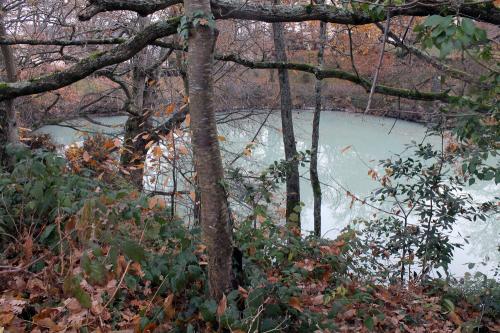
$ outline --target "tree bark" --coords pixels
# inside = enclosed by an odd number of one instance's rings
[[[6,144],[14,144],[19,142],[18,133],[16,114],[14,104],[14,99],[6,99],[0,103],[0,167],[9,167],[11,163],[11,159],[7,157],[6,150]],[[6,73],[6,82],[15,82],[17,78],[15,62],[11,46],[7,45],[0,45],[1,52]],[[3,38],[7,35],[4,23],[4,14],[0,12],[0,37]],[[0,8],[3,8],[4,1],[0,1]]]
[[[201,197],[201,217],[202,237],[208,251],[208,279],[210,295],[217,300],[231,289],[232,279],[232,230],[229,223],[228,206],[225,190],[223,186],[223,165],[218,141],[213,96],[213,88],[212,67],[216,36],[216,32],[206,25],[198,24],[191,28],[188,40],[189,50],[187,58],[188,63],[187,70],[189,85],[189,104],[191,119],[192,142],[196,169]],[[186,5],[186,16],[192,18],[195,12],[203,12],[207,19],[211,13],[210,0],[187,0]]]
[[[145,100],[146,84],[147,46],[131,58],[132,70],[132,87],[130,97],[127,103],[127,109],[129,116],[125,124],[124,147],[121,157],[121,163],[123,167],[130,168],[130,179],[139,190],[143,189],[144,168],[147,154],[147,150],[145,147],[148,141],[143,139],[141,134],[145,134],[148,130],[148,119],[144,108]],[[137,17],[137,23],[139,30],[142,30],[149,21],[147,18]]]
[[[286,218],[287,224],[291,227],[297,227],[300,231],[300,180],[298,167],[299,165],[296,159],[297,154],[292,115],[292,101],[288,70],[279,67],[278,72],[281,102],[281,117],[284,147],[285,153],[285,158],[288,163],[286,175]],[[276,60],[279,62],[287,62],[286,47],[285,45],[283,23],[272,23],[274,44],[276,53]],[[275,0],[276,5],[279,0]]]
[[[322,80],[317,79],[315,85],[315,109],[313,119],[311,151],[310,170],[310,179],[313,192],[314,208],[313,214],[314,218],[314,232],[315,236],[320,237],[321,235],[321,209],[322,193],[319,179],[317,166],[318,162],[319,136],[319,131],[320,119],[322,104]],[[324,60],[324,50],[326,42],[326,33],[327,23],[323,22],[320,22],[319,39],[319,46],[317,58],[318,58],[318,67],[322,69]]]
[[[361,25],[382,21],[386,19],[385,15],[373,15],[365,10],[361,9],[347,10],[339,5],[319,5],[306,6],[302,4],[291,5],[287,4],[283,5],[260,3],[249,3],[244,1],[226,0],[211,0],[212,8],[215,18],[226,19],[236,19],[253,20],[267,22],[296,22],[318,20],[331,23]],[[391,6],[392,16],[426,16],[435,14],[444,16],[449,15],[459,15],[483,22],[500,25],[500,11],[495,5],[493,1],[485,2],[457,3],[452,6],[447,2],[417,2],[411,5]],[[182,2],[182,0],[91,0],[86,8],[79,13],[79,20],[89,20],[95,15],[101,12],[120,10],[131,10],[145,16]]]

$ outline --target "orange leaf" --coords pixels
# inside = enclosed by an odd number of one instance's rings
[[[132,274],[140,277],[144,277],[145,273],[142,270],[142,269],[141,265],[137,262],[133,262],[130,266],[130,269]]]
[[[178,148],[179,153],[183,155],[184,155],[188,154],[188,150],[184,145],[180,145]]]
[[[109,150],[110,149],[114,148],[115,146],[113,141],[111,140],[106,140],[104,144],[104,148]]]
[[[190,126],[191,117],[188,113],[188,115],[186,115],[185,120],[185,126],[188,127]]]
[[[238,291],[240,294],[244,299],[248,298],[248,291],[242,287],[240,285],[238,288]]]
[[[32,235],[28,235],[23,245],[23,250],[25,258],[29,261],[32,257],[33,251],[33,240],[31,236]]]
[[[164,199],[162,197],[158,196],[155,196],[148,199],[148,206],[151,210],[152,209],[158,206],[159,208],[163,209],[166,207],[166,203]]]
[[[156,158],[160,158],[162,156],[163,152],[162,148],[159,146],[155,146],[153,149],[153,154]]]
[[[12,313],[0,313],[0,326],[7,326],[13,320],[14,316],[14,314]]]
[[[217,308],[217,316],[219,316],[219,317],[223,315],[227,308],[227,299],[224,293],[223,296],[220,301]]]
[[[463,322],[462,320],[456,312],[452,311],[453,312],[448,313],[448,317],[455,325],[459,326],[463,324]]]
[[[173,113],[175,106],[172,102],[171,104],[169,104],[166,108],[166,114],[168,115],[172,113]]]
[[[321,294],[318,295],[313,297],[311,297],[311,303],[314,305],[319,305],[323,304],[324,298],[325,297]]]
[[[355,309],[351,309],[347,311],[341,316],[345,319],[348,320],[349,320],[355,317],[356,315],[356,311]]]
[[[288,304],[293,308],[300,312],[302,312],[303,311],[301,306],[299,298],[295,297],[290,297]]]
[[[85,162],[89,162],[91,158],[91,157],[87,151],[84,151],[82,157]]]
[[[157,205],[158,199],[157,197],[152,197],[148,199],[148,205],[149,209],[152,209]]]
[[[163,304],[163,307],[165,311],[165,313],[168,319],[173,319],[175,316],[175,308],[173,305],[174,298],[174,294],[169,294],[165,300]]]

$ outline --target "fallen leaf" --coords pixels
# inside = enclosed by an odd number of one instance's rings
[[[133,262],[130,266],[131,273],[134,275],[141,277],[141,278],[145,276],[145,274],[142,270],[142,269],[141,265],[137,262]]]
[[[25,259],[29,261],[32,257],[33,251],[33,240],[31,236],[32,235],[28,235],[27,234],[26,239],[23,245],[23,250]]]
[[[342,317],[346,320],[349,320],[355,317],[356,315],[356,311],[355,309],[351,309],[343,313]]]
[[[84,151],[82,155],[82,157],[85,162],[89,162],[91,158],[91,157],[87,151]]]
[[[6,326],[9,324],[10,324],[14,317],[14,314],[12,313],[0,313],[0,326]]]
[[[227,308],[227,299],[224,293],[220,301],[219,302],[217,309],[217,316],[219,317],[223,315]]]
[[[352,148],[352,145],[349,145],[341,149],[341,152],[342,154],[346,152]]]
[[[323,304],[324,296],[325,295],[320,294],[311,298],[311,303],[314,305],[319,305]]]
[[[115,147],[114,142],[111,140],[106,140],[104,143],[104,148],[108,150],[109,150]]]
[[[104,308],[97,300],[93,300],[95,301],[92,301],[92,305],[90,309],[91,313],[95,315],[99,315],[103,312]]]
[[[455,325],[459,326],[463,324],[463,322],[459,315],[454,311],[448,313],[448,317]]]
[[[68,310],[72,313],[79,313],[82,309],[82,307],[78,300],[75,298],[68,298],[68,299],[64,301],[64,304]]]
[[[300,312],[304,311],[303,310],[301,306],[299,298],[295,297],[290,297],[288,304],[293,308]]]
[[[238,288],[238,291],[240,294],[244,299],[248,298],[248,291],[242,287],[240,285]]]
[[[173,319],[175,316],[175,309],[173,305],[174,298],[174,294],[169,294],[165,300],[163,304],[163,307],[165,311],[165,313],[168,319]]]

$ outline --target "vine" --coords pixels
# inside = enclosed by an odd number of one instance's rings
[[[208,14],[201,10],[197,10],[190,16],[186,15],[182,16],[177,31],[179,35],[185,42],[188,40],[189,34],[190,29],[199,26],[204,26],[208,27],[213,31],[216,26],[215,19],[212,13],[208,13]]]

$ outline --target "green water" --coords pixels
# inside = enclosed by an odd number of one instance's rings
[[[319,158],[318,165],[320,181],[323,183],[322,228],[324,236],[333,238],[356,217],[367,217],[375,212],[372,208],[355,203],[351,208],[351,200],[346,195],[346,189],[360,198],[366,197],[378,184],[368,176],[368,169],[379,170],[379,160],[387,158],[394,154],[410,154],[410,151],[405,152],[405,145],[413,140],[419,142],[426,138],[426,128],[421,125],[404,121],[366,116],[340,112],[323,112],[321,116]],[[254,142],[250,156],[243,156],[235,163],[243,168],[254,171],[262,170],[274,161],[282,159],[284,155],[279,114],[272,114],[257,136],[253,139],[266,114],[262,113],[253,117],[225,123],[219,125],[219,134],[226,138],[221,143],[225,162],[232,161],[250,141]],[[461,221],[457,223],[452,235],[453,240],[464,244],[464,248],[456,250],[454,260],[449,268],[452,273],[460,276],[468,272],[467,263],[481,261],[489,257],[487,266],[477,265],[473,268],[486,273],[500,262],[500,220],[492,219],[485,222],[473,222]],[[311,112],[303,111],[294,113],[295,132],[297,141],[297,149],[304,151],[310,148],[312,116]],[[310,232],[313,228],[312,192],[309,181],[309,172],[307,167],[300,170],[302,176],[301,185],[301,198],[305,205],[302,214],[303,229]],[[80,120],[71,121],[72,125],[84,130],[101,131],[119,136],[126,117],[95,118],[101,123],[117,126],[112,128],[99,126]],[[80,133],[72,128],[50,125],[39,130],[51,134],[55,142],[64,145],[81,140]],[[466,189],[477,201],[484,201],[500,194],[500,187],[490,183],[480,183]],[[469,236],[469,244],[465,243],[459,235]],[[283,198],[275,198],[278,206]],[[437,139],[429,138],[428,141],[437,143]],[[242,115],[232,115],[236,120]],[[220,117],[227,120],[225,116]]]

